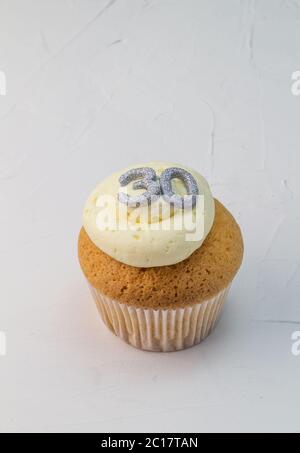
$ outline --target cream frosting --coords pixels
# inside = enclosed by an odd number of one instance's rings
[[[98,248],[113,258],[125,264],[137,267],[155,267],[175,264],[187,258],[202,245],[213,224],[215,211],[214,200],[206,180],[197,172],[181,165],[162,162],[151,162],[146,164],[136,165],[111,175],[98,185],[91,193],[84,207],[83,225],[89,237]],[[125,192],[130,196],[134,196],[144,193],[144,189],[134,190],[131,183],[125,188],[120,186],[119,177],[131,168],[149,167],[155,170],[158,177],[168,168],[172,167],[183,168],[192,174],[198,184],[199,196],[197,206],[192,209],[182,209],[178,207],[172,207],[162,196],[150,205],[130,208],[118,200],[119,192]],[[174,192],[182,196],[187,193],[183,182],[177,178],[172,180],[172,187]]]

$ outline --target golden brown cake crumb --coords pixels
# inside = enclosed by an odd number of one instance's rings
[[[92,286],[121,303],[146,308],[176,308],[195,304],[214,296],[229,284],[240,267],[243,254],[243,242],[239,226],[231,214],[219,201],[215,199],[215,218],[213,226],[202,246],[198,249],[187,259],[177,264],[170,266],[143,268],[132,267],[115,260],[96,247],[82,227],[80,232],[78,246],[79,260],[83,271]]]

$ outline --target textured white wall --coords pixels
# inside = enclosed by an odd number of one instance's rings
[[[292,74],[300,69],[300,1],[294,0],[50,0],[7,0],[0,3],[0,71],[4,76],[0,90],[0,276],[0,330],[5,332],[7,355],[0,357],[0,431],[34,430],[101,431],[139,430],[143,431],[260,430],[299,430],[299,396],[300,358],[291,354],[292,332],[300,328],[299,292],[300,287],[299,196],[300,139],[299,130],[300,97],[292,93]],[[76,236],[81,224],[81,209],[87,195],[97,182],[117,168],[152,159],[176,161],[197,168],[210,182],[213,192],[235,215],[243,230],[245,241],[244,265],[232,289],[231,300],[216,331],[202,346],[184,352],[168,355],[146,354],[129,348],[102,328],[81,275],[76,258]]]

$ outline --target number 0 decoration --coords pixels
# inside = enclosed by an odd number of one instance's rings
[[[194,177],[187,171],[181,168],[173,167],[164,170],[159,178],[154,170],[149,167],[142,167],[140,168],[132,169],[123,174],[119,179],[119,183],[123,187],[134,181],[133,189],[146,189],[143,194],[136,196],[130,196],[123,192],[119,193],[119,201],[131,207],[136,207],[150,204],[161,196],[170,204],[180,208],[190,208],[195,206],[197,197],[199,191],[197,183]],[[172,188],[172,179],[179,178],[183,183],[187,191],[187,195],[183,197],[175,193]]]

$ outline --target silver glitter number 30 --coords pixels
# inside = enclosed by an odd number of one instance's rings
[[[140,168],[132,169],[128,171],[119,178],[119,182],[122,187],[127,186],[130,182],[135,181],[133,185],[133,189],[143,189],[147,190],[143,194],[133,197],[123,192],[119,193],[119,201],[131,207],[135,207],[149,204],[157,199],[162,195],[167,202],[181,208],[185,208],[194,207],[196,203],[196,199],[199,192],[197,183],[194,177],[187,171],[181,168],[173,167],[164,170],[159,179],[153,169],[148,167],[142,167]],[[187,191],[187,195],[183,197],[175,193],[172,188],[172,179],[179,178],[183,183]]]

